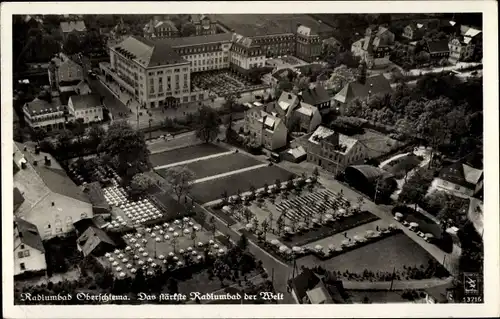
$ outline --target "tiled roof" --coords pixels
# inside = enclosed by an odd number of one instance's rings
[[[298,96],[292,93],[283,91],[277,103],[280,108],[284,111],[288,111],[290,107],[295,107],[298,103],[299,101]]]
[[[301,92],[303,101],[314,106],[318,104],[319,104],[330,101],[330,97],[327,91],[321,86],[316,86],[313,88],[306,89]]]
[[[171,64],[186,62],[166,41],[168,39],[154,41],[146,39],[142,37],[133,36],[126,39],[112,48],[118,52],[146,67],[150,67]]]
[[[309,142],[316,144],[319,144],[320,140],[328,137],[334,134],[336,132],[324,126],[319,126],[315,131],[309,138]]]
[[[202,35],[198,36],[184,37],[157,40],[159,43],[166,44],[174,48],[188,46],[205,44],[225,42],[230,42],[232,39],[232,33],[222,33],[220,34]]]
[[[37,226],[24,220],[20,218],[15,218],[14,223],[19,233],[20,241],[24,244],[30,247],[38,250],[43,253],[45,251],[41,237],[38,231]]]
[[[171,20],[165,20],[161,21],[158,21],[154,26],[154,28],[158,28],[167,27],[173,30],[174,31],[178,31],[178,30],[175,25]]]
[[[291,154],[293,157],[298,158],[303,157],[301,156],[306,156],[307,154],[305,150],[302,146],[298,146],[297,148],[289,148],[291,149],[287,150],[287,153]]]
[[[300,25],[297,29],[297,33],[303,35],[308,36],[312,36],[317,35],[312,29],[306,26],[302,25]]]
[[[13,191],[14,203],[14,210],[15,210],[24,203],[25,200],[23,195],[17,187],[14,187]],[[16,163],[15,165],[17,166]]]
[[[106,200],[104,196],[104,194],[100,185],[99,182],[95,182],[85,185],[84,190],[89,198],[91,202],[94,206],[103,207],[109,207],[109,205]]]
[[[357,97],[360,98],[366,97],[369,95],[374,95],[384,93],[390,93],[392,90],[391,86],[388,80],[382,75],[375,75],[377,76],[368,77],[365,83],[363,84],[358,81],[354,81],[348,84],[335,96],[335,100],[336,100],[342,103],[345,103],[352,99]]]
[[[448,52],[449,50],[448,44],[448,40],[441,40],[439,41],[428,41],[427,44],[429,49],[429,53],[435,53],[444,52]]]
[[[115,242],[102,230],[98,228],[91,226],[78,238],[78,243],[82,250],[84,256],[87,256],[92,253],[95,248],[101,243],[105,243],[112,246],[116,246]]]
[[[458,161],[442,169],[439,174],[439,177],[444,180],[458,185],[466,187],[470,189],[474,189],[476,184],[479,182],[483,174],[483,170],[474,168],[469,165],[462,163],[462,161]]]
[[[311,304],[329,304],[333,303],[333,301],[329,294],[329,293],[324,286],[325,285],[319,285],[319,286],[311,290],[307,291],[307,293],[306,293]]]
[[[100,100],[100,96],[97,94],[88,94],[86,95],[74,95],[69,98],[75,110],[84,110],[90,108],[94,108],[94,107],[102,105],[101,101]]]
[[[315,287],[320,281],[319,277],[310,269],[304,269],[301,274],[290,280],[290,284],[296,295],[300,303],[302,303],[303,298],[307,295],[307,291]]]
[[[47,102],[47,101],[36,98],[34,100],[25,104],[25,106],[30,114],[33,115],[37,115],[48,114],[56,112],[62,111],[65,109],[61,106],[57,106],[56,103],[57,99],[54,99],[52,103]]]
[[[82,32],[87,30],[84,22],[82,21],[71,21],[69,22],[61,22],[60,25],[62,32],[65,33],[76,31]]]
[[[46,156],[51,159],[51,166],[44,165],[43,160],[39,160],[38,166],[32,165],[36,157],[35,156],[32,149],[28,148],[24,152],[23,145],[17,145],[18,149],[24,156],[28,163],[34,170],[38,176],[49,190],[55,193],[79,200],[85,202],[90,203],[89,199],[77,185],[67,176],[65,172],[49,154],[43,155],[42,159]]]

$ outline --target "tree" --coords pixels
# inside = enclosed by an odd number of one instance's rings
[[[301,92],[308,89],[310,85],[311,79],[310,81],[310,77],[304,76],[300,77],[295,80],[295,87],[297,88],[298,92]]]
[[[145,195],[150,188],[154,185],[154,182],[151,177],[143,173],[140,173],[133,176],[130,185],[131,189],[130,193],[131,197],[137,199]]]
[[[358,82],[362,84],[364,84],[366,83],[367,73],[367,67],[366,62],[363,61],[359,66],[358,69]]]
[[[224,261],[219,258],[217,259],[216,259],[213,265],[213,271],[214,275],[218,277],[221,283],[222,286],[223,284],[223,280],[228,277],[231,273],[230,268]]]
[[[31,130],[30,135],[33,140],[34,141],[38,144],[44,139],[48,136],[46,131],[42,128],[41,128],[36,127]]]
[[[64,153],[69,153],[73,144],[72,142],[74,137],[73,133],[71,131],[67,130],[63,130],[58,134],[57,139],[57,147],[59,152]]]
[[[355,72],[351,69],[349,68],[345,65],[341,65],[341,66],[336,67],[333,71],[330,77],[327,81],[327,86],[337,92],[341,90],[345,85],[356,80]]]
[[[89,144],[91,148],[97,150],[98,145],[100,144],[102,140],[106,133],[103,128],[99,125],[93,125],[89,127],[87,131],[87,135],[89,139]]]
[[[285,223],[282,217],[280,216],[277,220],[276,224],[277,228],[277,232],[279,236],[281,234],[285,225]]]
[[[433,178],[432,172],[426,170],[421,168],[416,170],[413,176],[407,181],[403,187],[399,196],[399,201],[406,203],[411,203],[415,204],[415,210],[418,204],[423,200],[426,195],[431,182]]]
[[[261,223],[262,233],[263,231],[264,240],[266,239],[266,235],[268,230],[269,230],[269,223],[267,219],[263,219],[265,220]]]
[[[63,44],[63,48],[64,52],[70,55],[76,54],[82,51],[82,47],[79,38],[74,34],[71,33],[67,35],[66,39]]]
[[[211,108],[206,106],[202,106],[198,111],[198,125],[196,131],[195,130],[196,137],[207,143],[214,140],[216,138],[220,131],[218,120],[218,114]]]
[[[195,179],[195,175],[193,171],[189,170],[186,166],[174,166],[174,167],[167,169],[164,175],[166,181],[172,188],[174,192],[177,196],[178,201],[180,202],[182,196],[187,195],[192,187],[191,182]]]
[[[187,37],[192,36],[196,34],[196,27],[191,23],[183,23],[181,27],[180,32],[181,37]]]
[[[287,92],[291,92],[292,91],[294,86],[293,83],[285,79],[286,80],[281,80],[277,85],[274,92],[275,97],[278,98],[280,97],[283,91]]]
[[[120,176],[130,178],[138,172],[142,171],[142,167],[146,166],[149,167],[149,150],[147,147],[143,133],[135,130],[125,121],[115,121],[109,125],[109,127],[101,143],[99,144],[98,151],[108,155],[117,162],[117,171]]]
[[[244,209],[243,211],[243,215],[247,223],[251,222],[250,221],[254,216],[254,215],[250,209]]]
[[[237,247],[243,251],[245,251],[247,249],[248,245],[248,239],[245,234],[242,234],[239,239],[237,243]]]
[[[420,51],[415,57],[415,61],[420,65],[425,64],[430,62],[430,55],[429,53],[424,51]]]
[[[191,233],[191,238],[193,241],[193,246],[197,245],[196,244],[197,232],[193,230]]]

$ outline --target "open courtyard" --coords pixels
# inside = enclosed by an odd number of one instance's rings
[[[191,80],[193,85],[203,90],[209,90],[219,96],[226,96],[232,94],[236,95],[240,93],[262,89],[267,86],[260,84],[254,84],[237,75],[226,70],[222,71],[213,71],[193,74]]]

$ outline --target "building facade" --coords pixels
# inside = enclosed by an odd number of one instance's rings
[[[265,56],[260,46],[253,39],[241,36],[235,34],[232,39],[232,43],[230,53],[230,61],[233,67],[240,71],[245,72],[251,69],[265,66]]]
[[[84,218],[91,218],[93,214],[92,204],[83,191],[71,181],[63,169],[50,154],[40,152],[30,146],[14,143],[14,162],[19,168],[14,176],[14,185],[23,196],[24,200],[14,213],[15,216],[35,225],[39,231],[41,238],[45,240],[57,236],[63,236],[74,229],[73,223]]]
[[[171,20],[167,19],[164,20],[159,17],[155,17],[151,20],[145,25],[144,30],[144,38],[155,38],[159,39],[177,37],[179,36],[179,31],[175,25]]]
[[[85,124],[102,121],[104,119],[103,112],[104,107],[102,103],[99,95],[95,94],[90,94],[86,95],[75,95],[70,97],[68,103],[68,112],[73,115],[75,120],[82,119]]]
[[[213,21],[206,15],[202,14],[193,14],[189,17],[191,22],[195,27],[196,33],[195,33],[197,36],[202,35],[209,35],[216,34],[217,32],[217,24]]]
[[[45,256],[45,251],[42,240],[37,227],[33,224],[19,218],[15,218],[14,223],[14,276],[20,275],[27,272],[31,272],[36,273],[41,272],[45,272],[47,267]]]
[[[460,26],[460,33],[450,39],[449,44],[449,63],[456,64],[457,62],[469,59],[473,57],[476,51],[481,51],[482,41],[482,31],[478,29],[463,25],[464,26]]]
[[[70,87],[71,90],[81,81],[85,78],[84,77],[83,70],[81,66],[62,53],[60,53],[57,57],[53,58],[49,64],[48,70],[49,82],[53,90],[64,90],[65,87]]]
[[[307,147],[307,160],[334,174],[337,174],[344,171],[346,167],[363,160],[367,158],[366,149],[364,145],[355,139],[336,132],[323,126],[319,126],[316,130],[310,137],[308,140],[309,147]]]
[[[56,131],[64,128],[64,124],[72,119],[64,106],[49,102],[37,98],[34,100],[23,105],[23,111],[25,123],[32,129],[39,128],[49,132]]]
[[[244,132],[250,136],[250,138],[258,144],[271,151],[282,148],[286,145],[288,132],[285,124],[281,119],[271,114],[264,111],[262,107],[253,107],[245,112],[244,128]]]
[[[85,25],[84,21],[80,20],[76,20],[78,21],[65,21],[60,23],[60,28],[63,39],[65,41],[68,37],[71,34],[81,39],[82,38],[86,35],[87,31],[86,25]]]
[[[299,58],[308,62],[314,61],[321,55],[322,51],[322,44],[320,36],[316,33],[311,28],[301,25],[297,28],[296,39],[296,46],[295,55]]]

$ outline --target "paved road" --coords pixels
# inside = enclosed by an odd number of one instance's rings
[[[107,88],[97,79],[88,79],[89,85],[93,93],[99,94],[105,98],[103,102],[112,115],[114,120],[122,118],[122,119],[126,119],[128,117],[120,117],[119,113],[121,112],[127,115],[129,114],[129,109]]]

